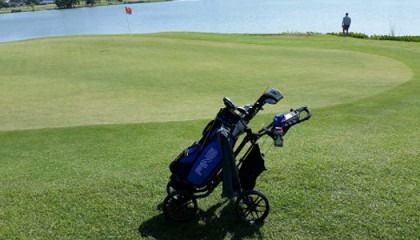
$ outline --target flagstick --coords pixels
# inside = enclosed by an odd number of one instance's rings
[[[128,17],[129,14],[125,14],[126,16],[126,20],[128,29],[128,33],[131,35],[132,34],[131,31],[130,25]]]
[[[131,36],[132,33],[131,32],[130,24],[128,18],[128,14],[125,15],[127,15],[126,18],[128,28],[128,32]]]
[[[132,11],[130,7],[126,6],[124,6],[125,13],[126,17],[127,26],[128,30],[128,33],[131,35],[132,34],[130,25],[129,20],[129,16],[127,15],[131,15],[132,12],[130,11]]]

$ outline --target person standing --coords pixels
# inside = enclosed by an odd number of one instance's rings
[[[351,19],[348,15],[350,14],[346,13],[345,16],[344,18],[343,16],[342,24],[343,34],[344,36],[348,36],[348,31],[351,23]]]

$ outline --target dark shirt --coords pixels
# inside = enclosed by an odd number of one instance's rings
[[[347,16],[346,16],[343,18],[342,25],[350,25],[351,23],[351,18]]]

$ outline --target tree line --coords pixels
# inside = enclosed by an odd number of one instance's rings
[[[9,0],[11,1],[4,0],[0,0],[0,8],[17,7],[19,7],[25,5],[31,6],[36,5],[46,4],[45,1],[39,0]],[[80,5],[80,0],[55,0],[54,2],[58,8],[72,8],[78,5]],[[85,5],[92,6],[94,6],[96,3],[102,1],[100,0],[84,0]],[[122,0],[106,0],[109,2],[114,2],[119,1],[117,2],[122,2]]]

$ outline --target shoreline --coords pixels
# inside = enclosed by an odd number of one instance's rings
[[[43,11],[54,10],[65,10],[69,9],[88,8],[99,7],[119,5],[132,4],[156,3],[161,2],[169,2],[174,0],[135,0],[117,1],[119,0],[107,1],[100,0],[93,5],[87,5],[85,1],[81,1],[80,4],[75,6],[71,8],[59,8],[55,3],[43,5],[26,5],[22,6],[5,8],[6,7],[0,8],[0,14],[11,14],[29,12]]]
[[[349,36],[343,36],[341,32],[330,32],[326,33],[314,32],[291,32],[269,33],[228,33],[206,32],[190,32],[193,33],[198,33],[221,34],[233,34],[238,35],[261,36],[270,36],[274,37],[277,36],[281,37],[290,36],[295,36],[308,37],[316,35],[333,36],[337,37],[357,39],[364,40],[371,40],[390,41],[413,42],[420,42],[420,35],[405,35],[401,36],[381,35],[368,35],[363,33],[349,32]],[[66,35],[46,36],[40,37],[26,38],[14,40],[2,41],[0,39],[0,44],[7,43],[17,42],[22,41],[27,41],[39,39],[52,38],[68,37],[75,36],[99,36],[138,35],[142,35],[162,33],[172,33],[170,32],[156,32],[152,33],[133,33],[111,34],[86,34]]]

